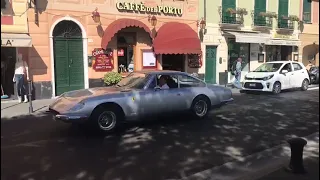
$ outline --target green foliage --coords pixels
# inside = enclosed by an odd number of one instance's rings
[[[104,83],[108,86],[114,85],[121,81],[122,77],[120,73],[114,72],[109,72],[105,74],[104,77]]]

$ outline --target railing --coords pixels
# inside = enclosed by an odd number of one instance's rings
[[[278,28],[281,29],[287,29],[292,30],[294,29],[294,25],[293,22],[286,19],[278,19]]]
[[[232,13],[224,11],[223,12],[221,5],[219,8],[220,19],[220,23],[223,24],[232,24],[239,25],[243,24],[243,20],[242,16],[236,13]]]
[[[258,27],[265,27],[272,28],[273,23],[272,22],[272,18],[266,17],[259,15],[259,13],[255,13],[254,11],[252,12],[253,26]]]
[[[311,23],[311,13],[309,12],[304,12],[303,15],[303,22],[306,23]]]

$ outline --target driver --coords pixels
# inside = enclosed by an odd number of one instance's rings
[[[168,87],[166,79],[164,76],[161,76],[159,80],[159,87],[162,89],[169,89],[169,85]]]

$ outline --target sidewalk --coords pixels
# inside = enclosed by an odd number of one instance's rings
[[[20,103],[16,100],[12,100],[14,101],[7,101],[1,102],[1,118],[11,118],[17,116],[23,115],[27,115],[29,112],[29,102],[27,103]],[[47,110],[49,104],[53,102],[54,99],[41,99],[43,100],[38,100],[32,101],[33,109],[33,114],[35,114],[43,112],[46,110]]]

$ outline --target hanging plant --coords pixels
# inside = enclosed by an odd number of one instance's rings
[[[232,14],[236,14],[236,10],[232,8],[228,8],[226,11],[227,13]]]
[[[290,21],[294,21],[299,22],[300,20],[298,16],[294,15],[290,15],[289,18]]]
[[[237,14],[242,15],[247,15],[248,13],[248,11],[244,8],[238,8],[236,11]]]

